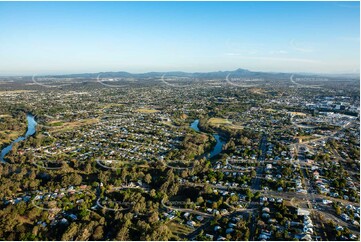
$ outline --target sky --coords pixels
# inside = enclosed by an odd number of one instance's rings
[[[338,73],[359,73],[360,59],[360,2],[163,2],[0,2],[0,76],[9,75],[62,74],[107,71],[126,71],[136,73],[152,71],[179,71],[200,72],[226,70],[241,68],[257,71],[289,72]]]

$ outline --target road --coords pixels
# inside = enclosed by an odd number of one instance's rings
[[[261,153],[258,158],[259,161],[264,161],[266,157],[267,147],[267,136],[264,134],[263,134],[260,142],[259,149],[261,152]]]
[[[292,124],[293,125],[299,128],[311,129],[315,128],[315,126],[303,125],[297,124],[294,120],[294,115],[291,114],[291,118],[290,121]],[[290,111],[289,113],[291,113]]]
[[[196,236],[203,230],[203,231],[208,227],[209,227],[212,221],[213,221],[212,218],[209,218],[204,224],[199,227],[194,231],[186,236],[190,240],[195,240]],[[230,219],[247,211],[250,211],[247,209],[245,209],[241,211],[235,211],[229,214],[225,215],[222,216]]]
[[[330,220],[334,222],[338,225],[345,227],[343,228],[348,228],[353,231],[352,232],[357,234],[358,236],[360,233],[360,232],[359,228],[347,222],[346,222],[332,214],[328,212],[316,210],[313,210],[313,211],[322,215],[325,221]]]
[[[200,215],[206,218],[205,222],[200,226],[192,232],[186,236],[188,240],[194,240],[196,237],[201,231],[206,229],[211,223],[214,219],[214,218],[213,214],[210,214],[202,212],[196,210],[181,208],[177,207],[169,206],[164,203],[164,200],[161,201],[162,206],[168,209],[182,212],[186,212],[195,214]],[[222,217],[227,217],[236,215],[242,212],[253,212],[254,209],[246,208],[237,208],[237,209],[232,207],[235,211],[231,212],[233,213],[223,215]]]
[[[211,223],[213,220],[213,218],[208,218],[205,223],[204,223],[192,232],[186,236],[188,240],[195,240],[196,236],[203,230],[203,231],[208,227],[209,227]]]
[[[257,167],[256,172],[256,176],[257,177],[253,178],[251,186],[252,190],[261,190],[261,179],[263,179],[262,175],[263,169],[263,167],[259,166],[261,167]]]
[[[108,192],[112,192],[122,190],[133,189],[137,190],[138,189],[143,191],[144,192],[150,192],[147,190],[149,190],[148,188],[140,186],[136,185],[138,186],[126,186],[112,187],[112,188],[108,190]]]
[[[182,212],[186,212],[195,214],[200,215],[204,217],[215,217],[211,214],[206,213],[191,209],[181,208],[177,207],[169,206],[164,203],[164,200],[161,201],[162,206],[168,209]]]
[[[296,192],[289,191],[285,191],[281,192],[271,190],[267,191],[266,191],[255,189],[250,188],[251,191],[255,193],[260,191],[261,195],[272,196],[276,198],[284,198],[290,200],[293,198],[300,200],[304,200],[305,196],[305,194]],[[319,194],[314,194],[314,199],[327,199],[336,202],[341,202],[344,204],[350,204],[356,206],[361,206],[357,203],[345,200],[335,198]],[[216,188],[220,190],[227,190],[242,191],[248,188],[246,188],[227,186],[219,185],[207,184],[208,185],[213,188]],[[198,183],[187,182],[187,183],[182,185],[196,187],[204,187],[206,184],[202,183]]]
[[[129,206],[125,208],[116,209],[110,208],[107,207],[102,205],[100,201],[100,198],[98,198],[96,202],[97,206],[103,209],[111,211],[124,211],[129,210],[132,208]],[[119,202],[117,203],[121,204],[124,202]],[[118,202],[113,202],[116,203]]]

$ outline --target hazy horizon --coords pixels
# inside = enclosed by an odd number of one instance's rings
[[[201,73],[224,72],[231,72],[235,71],[239,69],[243,69],[252,72],[276,73],[292,74],[317,75],[341,76],[343,75],[348,76],[346,75],[355,76],[359,76],[361,72],[357,72],[351,73],[353,72],[345,73],[335,73],[307,72],[303,72],[277,71],[273,71],[255,70],[243,68],[240,68],[242,67],[231,70],[220,70],[198,71],[190,71],[178,70],[156,71],[134,72],[123,70],[105,71],[107,70],[84,72],[62,72],[44,73],[40,73],[19,75],[15,74],[9,75],[2,75],[2,73],[0,73],[0,77],[15,77],[38,76],[59,76],[66,75],[91,74],[106,73],[110,73],[125,72],[131,74],[144,74],[156,72],[159,73],[169,73],[173,72],[194,73]]]

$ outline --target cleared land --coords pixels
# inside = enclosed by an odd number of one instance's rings
[[[220,118],[210,118],[208,121],[209,124],[213,125],[228,124],[232,124],[232,122],[226,119]]]
[[[103,108],[117,107],[124,106],[124,104],[112,103],[110,103],[103,106]]]
[[[172,123],[171,121],[163,121],[160,123],[162,123],[166,125],[171,127],[175,127]]]
[[[140,108],[135,110],[136,112],[145,113],[156,113],[160,111],[158,110],[152,109]]]
[[[51,126],[62,126],[64,123],[62,121],[58,120],[56,120],[48,122],[48,125]]]
[[[249,89],[250,92],[256,94],[264,94],[265,92],[265,90],[260,88],[253,88]]]
[[[306,113],[298,112],[291,112],[291,114],[297,116],[297,115],[300,116],[307,116],[307,114]]]
[[[213,126],[218,126],[222,125],[227,127],[231,129],[241,129],[245,128],[243,126],[239,124],[235,124],[228,120],[223,118],[210,118],[207,123]]]
[[[170,221],[167,225],[170,230],[171,230],[173,234],[179,237],[183,237],[188,234],[192,232],[195,229],[193,229],[188,226],[174,222],[175,221]]]
[[[22,93],[37,92],[34,90],[15,90],[11,91],[0,91],[0,95],[7,94],[17,94]]]
[[[242,129],[245,127],[241,125],[237,125],[233,124],[232,125],[228,125],[229,128],[234,129]]]
[[[69,130],[80,126],[92,124],[99,122],[99,119],[97,118],[93,118],[95,119],[85,119],[72,122],[67,122],[61,123],[61,121],[49,122],[49,126],[54,126],[50,128],[50,132],[56,132]],[[55,123],[55,126],[54,125]]]
[[[270,112],[277,112],[277,110],[269,108],[267,109],[265,109],[265,111]]]

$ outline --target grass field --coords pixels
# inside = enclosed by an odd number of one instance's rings
[[[180,224],[174,221],[169,221],[171,222],[167,223],[168,228],[171,230],[174,235],[181,237],[183,237],[188,234],[192,232],[194,230],[186,225]]]
[[[134,111],[141,113],[156,113],[160,111],[158,110],[152,109],[140,108],[138,109],[137,109]]]
[[[99,122],[99,119],[95,118],[93,119],[85,119],[72,122],[66,122],[62,123],[60,121],[55,121],[55,124],[60,124],[62,125],[52,127],[50,130],[50,132],[56,132],[69,130],[80,126],[92,124]],[[54,125],[54,122],[49,122],[49,126],[50,126]]]
[[[302,140],[302,142],[306,142],[318,139],[319,137],[311,135],[306,135],[308,136],[296,136],[293,138],[297,138]]]
[[[170,127],[175,127],[172,123],[171,121],[164,121],[160,122]]]
[[[112,103],[110,103],[103,106],[103,108],[117,107],[124,106],[124,104]]]
[[[265,92],[265,90],[264,89],[256,88],[252,88],[248,90],[251,91],[249,92],[256,94],[264,94]]]
[[[241,129],[245,128],[241,125],[236,125],[232,124],[232,125],[227,126],[232,129]]]
[[[221,118],[210,118],[208,121],[209,124],[214,125],[227,124],[231,124],[233,123],[229,121],[229,120]]]
[[[7,94],[17,94],[22,93],[37,92],[34,90],[15,90],[11,91],[0,91],[0,95]]]
[[[265,111],[270,112],[277,112],[277,110],[269,108],[267,109],[265,109]]]
[[[245,128],[241,125],[236,123],[231,123],[233,122],[226,119],[220,118],[210,118],[208,121],[209,124],[214,126],[218,126],[223,125],[231,129],[242,129]]]
[[[62,126],[64,123],[63,122],[58,120],[55,120],[50,122],[47,124],[50,126]]]
[[[297,116],[295,115],[302,116],[307,116],[307,114],[306,113],[298,112],[292,112],[290,113],[294,115]]]

